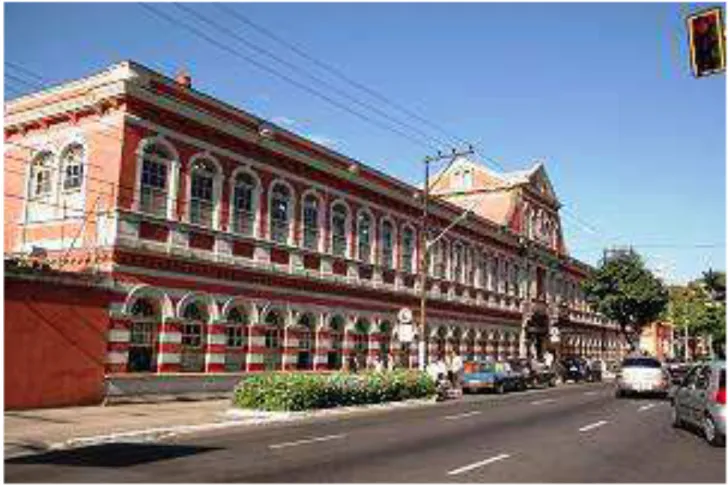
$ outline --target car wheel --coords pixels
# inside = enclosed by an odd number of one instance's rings
[[[619,389],[618,388],[615,392],[615,397],[618,398],[622,398],[624,397],[624,393],[623,390]]]
[[[681,418],[680,417],[677,405],[673,404],[672,409],[672,426],[675,428],[682,428],[683,426],[683,422]]]
[[[712,416],[706,415],[703,420],[703,432],[708,443],[714,446],[723,446],[725,442],[725,436],[721,435],[716,428],[716,426]]]
[[[557,379],[554,377],[550,379],[549,378],[548,385],[550,387],[555,387],[557,383]]]

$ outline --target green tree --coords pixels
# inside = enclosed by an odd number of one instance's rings
[[[687,329],[688,334],[694,336],[712,336],[714,350],[720,355],[724,355],[724,345],[726,333],[725,273],[708,270],[700,278],[690,282],[686,285],[671,287],[669,307],[666,317],[682,333]]]
[[[660,280],[647,269],[639,255],[635,251],[619,252],[614,256],[603,260],[601,264],[582,284],[588,302],[598,311],[607,317],[619,323],[620,327],[632,350],[636,350],[637,342],[636,336],[640,336],[642,327],[654,321],[663,315],[669,299],[668,292]]]

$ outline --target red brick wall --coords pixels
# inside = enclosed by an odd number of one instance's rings
[[[4,335],[5,339],[5,409],[14,409],[92,404],[99,403],[103,398],[104,363],[106,354],[106,333],[108,326],[109,295],[102,289],[79,285],[69,285],[51,281],[27,281],[14,278],[6,274],[4,311],[5,315]]]

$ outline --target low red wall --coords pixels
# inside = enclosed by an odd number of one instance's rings
[[[56,279],[39,278],[35,281],[18,279],[6,273],[4,305],[5,395],[5,409],[17,409],[92,404],[102,402],[104,392],[104,364],[106,353],[106,334],[108,327],[109,293],[101,288],[60,282]]]

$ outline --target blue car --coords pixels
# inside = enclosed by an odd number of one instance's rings
[[[464,392],[476,392],[485,389],[501,394],[507,391],[516,390],[525,390],[527,386],[525,379],[522,373],[513,371],[508,363],[497,363],[476,362],[466,364],[462,387]]]

